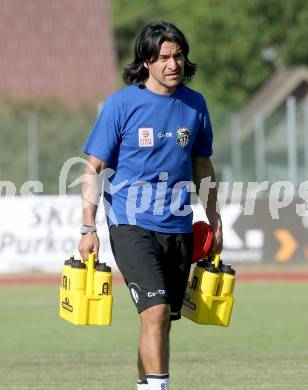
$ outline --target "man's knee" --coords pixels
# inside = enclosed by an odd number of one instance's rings
[[[170,306],[166,304],[159,304],[144,310],[141,314],[141,318],[142,326],[148,328],[148,327],[153,328],[164,329],[168,331],[169,331],[170,327]]]

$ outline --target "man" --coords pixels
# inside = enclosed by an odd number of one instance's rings
[[[201,180],[207,177],[215,183],[215,175],[210,159],[212,152],[212,129],[205,101],[202,95],[186,87],[184,83],[195,74],[195,65],[188,60],[189,47],[183,33],[172,24],[165,22],[147,24],[136,41],[134,61],[125,69],[123,77],[128,86],[109,97],[83,149],[89,156],[85,176],[92,177],[108,168],[108,184],[105,188],[104,198],[109,225],[111,246],[118,266],[126,282],[141,319],[141,324],[138,355],[138,366],[139,376],[136,389],[169,390],[169,342],[170,320],[179,319],[182,302],[190,268],[193,242],[192,233],[192,214],[188,206],[190,202],[190,181],[194,182],[214,232],[213,253],[219,253],[222,248],[222,228],[220,216],[216,209],[216,189],[211,186],[206,197],[202,198]],[[98,255],[99,243],[95,227],[96,201],[99,191],[95,186],[95,181],[84,181],[82,191],[84,204],[82,236],[79,251],[84,259],[92,249]],[[85,198],[85,194],[90,191],[95,194],[93,201]]]

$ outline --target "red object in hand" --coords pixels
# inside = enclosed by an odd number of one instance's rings
[[[206,256],[210,249],[213,241],[213,231],[210,225],[203,221],[197,221],[192,226],[193,230],[194,244],[193,250],[192,263],[194,263]]]

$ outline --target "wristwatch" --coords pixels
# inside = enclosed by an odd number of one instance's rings
[[[92,233],[97,231],[97,230],[96,226],[94,226],[82,225],[80,229],[80,233],[83,235],[87,234],[88,233]]]

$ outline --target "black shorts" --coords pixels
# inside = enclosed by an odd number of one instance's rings
[[[193,237],[192,233],[164,233],[147,230],[133,225],[113,225],[110,229],[110,236],[111,246],[115,259],[117,265],[124,278],[139,313],[148,308],[160,304],[170,304],[171,310],[171,319],[173,320],[181,318],[181,308],[191,265],[193,242]]]

